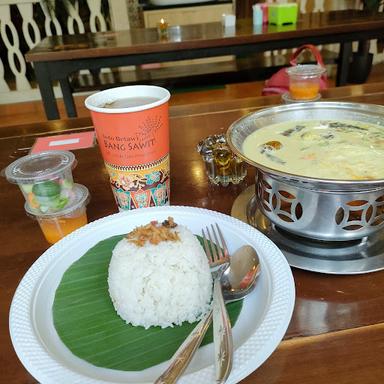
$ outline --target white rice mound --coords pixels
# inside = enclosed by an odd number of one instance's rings
[[[183,226],[179,225],[171,231],[179,232],[180,241],[162,241],[156,245],[146,242],[144,246],[138,246],[124,238],[115,246],[110,263],[108,277],[109,293],[118,315],[128,323],[146,328],[153,326],[159,326],[163,328],[180,324],[185,321],[192,323],[200,319],[210,308],[212,289],[212,280],[208,260],[200,243],[190,230]]]

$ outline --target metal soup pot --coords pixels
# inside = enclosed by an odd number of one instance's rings
[[[234,122],[227,131],[227,141],[233,152],[250,164],[256,167],[256,176],[255,191],[259,209],[273,224],[298,235],[320,240],[331,241],[342,241],[360,239],[384,228],[384,179],[374,180],[343,180],[312,178],[280,171],[255,162],[243,154],[243,142],[251,133],[263,127],[278,123],[290,121],[317,120],[344,120],[364,122],[382,126],[384,131],[384,106],[337,102],[317,102],[290,104],[264,109],[246,116]],[[384,164],[378,161],[377,167],[384,167]]]

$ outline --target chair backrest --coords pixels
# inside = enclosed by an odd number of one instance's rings
[[[125,1],[121,0],[110,0],[110,6],[106,11],[102,6],[102,0],[86,0],[87,7],[79,7],[79,0],[69,1],[15,0],[2,0],[0,6],[0,23],[2,27],[0,31],[0,43],[7,49],[0,51],[0,103],[9,103],[25,101],[39,98],[40,94],[33,80],[34,76],[33,67],[25,62],[24,54],[35,46],[46,36],[103,31],[110,29],[110,25],[115,25],[129,27],[128,15]],[[113,19],[117,16],[126,17],[124,21]],[[122,1],[125,8],[121,8]]]

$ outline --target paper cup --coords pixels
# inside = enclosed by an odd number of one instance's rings
[[[169,158],[169,130],[168,101],[171,95],[166,89],[155,86],[138,85],[119,87],[102,91],[88,97],[85,101],[86,107],[90,110],[98,142],[109,177],[116,202],[120,210],[149,207],[169,204],[170,187]]]

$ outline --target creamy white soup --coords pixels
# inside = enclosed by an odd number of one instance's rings
[[[274,169],[302,176],[330,179],[351,180],[384,179],[384,127],[376,125],[344,120],[342,121],[337,120],[309,121],[286,122],[270,125],[257,130],[248,136],[243,143],[243,152],[245,156],[261,165]]]

